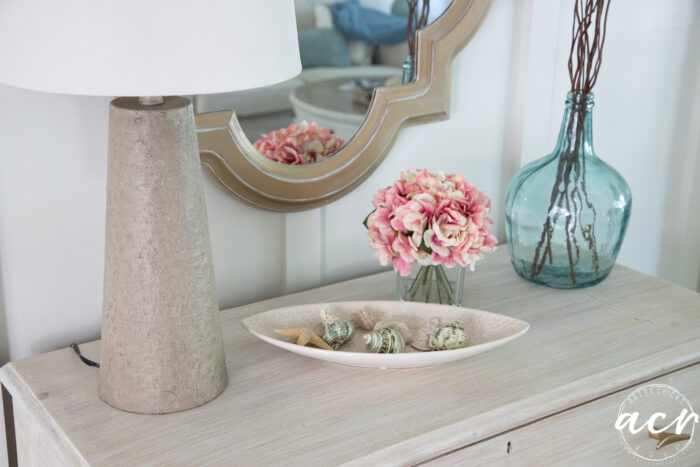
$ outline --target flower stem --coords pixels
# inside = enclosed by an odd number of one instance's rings
[[[416,291],[415,290],[416,285],[419,281],[420,278],[423,271],[423,269],[421,268],[416,276],[413,281],[411,285],[408,289],[408,293]],[[413,299],[415,295],[415,292],[412,296]]]
[[[454,290],[448,278],[443,266],[438,265],[436,266],[421,266],[416,276],[411,285],[406,291],[407,301],[415,301],[417,299],[426,303],[430,303],[433,291],[432,290],[433,284],[435,285],[438,297],[438,303],[441,304],[447,302],[450,306],[455,304]]]
[[[441,266],[436,266],[436,275],[437,277],[443,285],[445,289],[447,296],[448,304],[453,306],[454,302],[454,296],[453,291],[448,279],[444,270]]]
[[[408,291],[410,294],[410,301],[414,301],[418,292],[421,288],[421,284],[425,282],[425,276],[427,272],[427,267],[421,267],[416,277]]]
[[[427,270],[427,282],[425,296],[425,303],[429,303],[432,290],[432,282],[433,270],[434,268],[428,265]],[[436,279],[437,281],[437,276]]]

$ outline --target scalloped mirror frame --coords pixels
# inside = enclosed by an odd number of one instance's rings
[[[283,212],[303,211],[324,205],[343,196],[353,190],[375,170],[390,150],[401,129],[405,126],[447,119],[449,115],[452,61],[478,30],[490,7],[492,0],[455,0],[438,19],[418,33],[416,43],[416,77],[414,82],[405,85],[376,88],[367,114],[357,133],[334,155],[322,161],[308,165],[290,166],[268,159],[256,150],[243,132],[234,111],[226,111],[200,114],[195,117],[202,166],[211,178],[223,189],[236,198],[254,207]]]

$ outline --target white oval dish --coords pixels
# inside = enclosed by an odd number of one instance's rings
[[[280,348],[300,355],[350,366],[386,369],[391,368],[413,368],[429,366],[465,358],[499,346],[524,334],[529,328],[529,324],[522,320],[491,312],[453,306],[393,301],[355,301],[301,305],[270,310],[247,317],[240,323],[244,328],[258,338]],[[471,344],[463,349],[427,352],[421,352],[407,345],[406,353],[394,354],[378,354],[364,352],[363,329],[357,329],[353,338],[338,351],[323,350],[312,346],[300,346],[295,343],[295,339],[275,333],[275,329],[294,328],[308,328],[322,336],[324,328],[320,318],[320,310],[329,310],[343,320],[352,321],[356,311],[363,310],[376,314],[381,321],[402,321],[414,332],[432,317],[438,317],[442,326],[457,319],[463,322]]]

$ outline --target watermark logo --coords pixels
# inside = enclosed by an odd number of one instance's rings
[[[620,407],[615,425],[627,450],[642,461],[659,462],[677,460],[692,445],[695,427],[700,418],[693,410],[689,400],[675,389],[667,385],[659,384],[650,384],[638,388],[626,397]]]

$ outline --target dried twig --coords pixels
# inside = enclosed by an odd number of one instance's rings
[[[406,0],[408,7],[408,19],[406,32],[409,50],[409,53],[413,56],[415,56],[415,40],[416,32],[426,26],[428,22],[429,12],[430,11],[429,0]]]
[[[602,52],[606,37],[606,29],[610,0],[575,0],[574,17],[572,28],[572,42],[568,64],[569,73],[571,84],[571,90],[587,94],[591,92],[597,80],[602,60]],[[592,25],[593,31],[589,32]]]
[[[560,157],[555,181],[550,198],[550,203],[540,239],[536,247],[531,270],[531,277],[539,276],[544,270],[547,260],[553,264],[552,241],[555,226],[563,212],[567,212],[565,223],[566,244],[570,275],[572,284],[576,284],[575,265],[580,258],[581,250],[575,236],[577,229],[581,228],[581,235],[591,253],[593,266],[597,274],[599,267],[594,225],[597,215],[595,208],[589,199],[586,184],[586,176],[585,157],[579,157],[579,153],[583,151],[583,133],[584,121],[587,110],[586,97],[592,90],[597,80],[602,60],[602,52],[606,36],[606,29],[610,0],[575,0],[572,30],[572,39],[568,67],[571,84],[571,91],[580,95],[580,100],[574,103],[572,114],[567,124],[566,135],[574,135],[573,139],[569,139],[565,152]],[[584,207],[592,211],[592,222],[579,226],[580,214]]]

